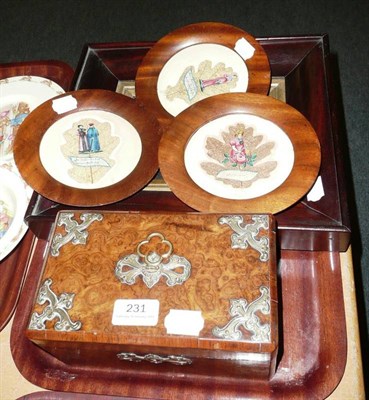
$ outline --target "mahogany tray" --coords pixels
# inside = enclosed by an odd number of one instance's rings
[[[281,80],[285,89],[285,101],[302,113],[309,121],[317,133],[321,145],[322,161],[320,172],[325,194],[318,202],[308,201],[306,196],[294,205],[276,215],[279,232],[280,247],[284,249],[345,251],[349,245],[351,229],[348,214],[344,173],[340,151],[336,103],[333,79],[330,72],[330,57],[328,35],[309,35],[311,36],[257,38],[268,56],[271,68],[272,77]],[[116,91],[118,84],[127,83],[125,91],[128,95],[132,95],[132,85],[138,68],[144,56],[154,44],[153,42],[130,42],[126,43],[113,43],[85,44],[72,84],[73,89],[94,89],[98,88]],[[144,190],[137,194],[108,208],[112,210],[147,210],[148,208],[160,210],[191,210],[170,192],[148,192]],[[30,204],[26,219],[31,229],[38,237],[45,238],[56,215],[64,206],[46,199],[39,195],[35,195]],[[150,205],[146,205],[149,197]]]
[[[42,239],[36,239],[32,250],[32,256],[29,263],[29,271],[14,318],[11,335],[11,350],[16,365],[23,376],[34,384],[53,391],[118,396],[132,398],[171,399],[195,398],[199,399],[220,398],[235,399],[255,397],[262,399],[273,398],[290,399],[325,398],[335,389],[343,375],[346,362],[346,332],[339,252],[282,251],[279,265],[280,307],[280,350],[276,373],[270,381],[258,380],[213,378],[210,370],[208,375],[184,374],[179,367],[178,372],[170,375],[160,374],[160,364],[156,374],[144,372],[127,373],[127,369],[122,370],[105,367],[98,368],[91,365],[75,367],[63,363],[44,351],[26,338],[25,333],[42,268],[43,256],[47,242]]]
[[[1,303],[0,312],[0,331],[4,328],[14,313],[22,286],[27,272],[26,267],[28,255],[34,236],[30,230],[25,235],[20,243],[0,264],[0,305]]]
[[[0,331],[3,329],[13,314],[26,272],[26,263],[19,261],[24,259],[28,253],[33,237],[32,233],[28,233],[13,251],[4,259],[0,263],[0,324]],[[14,76],[29,75],[42,76],[55,82],[61,86],[64,90],[68,90],[71,84],[74,72],[70,66],[60,61],[49,60],[45,61],[39,61],[0,64],[0,79],[10,78]]]

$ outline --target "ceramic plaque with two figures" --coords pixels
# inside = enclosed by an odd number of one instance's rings
[[[45,133],[40,144],[40,156],[42,165],[50,175],[63,184],[80,189],[95,189],[113,185],[129,175],[137,165],[142,153],[142,144],[137,130],[124,119],[112,113],[100,110],[94,110],[69,115],[54,123]],[[55,139],[59,145],[55,147]]]
[[[35,111],[22,127],[22,133],[15,142],[15,159],[24,179],[40,194],[58,203],[82,206],[101,205],[118,201],[138,191],[150,181],[158,170],[157,151],[160,138],[157,121],[133,100],[113,92],[105,90],[82,90],[70,92],[44,104]],[[34,151],[24,151],[27,144]],[[38,171],[38,177],[33,171]]]

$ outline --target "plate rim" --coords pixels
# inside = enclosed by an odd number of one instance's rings
[[[20,89],[18,93],[9,93],[5,95],[2,92],[2,90],[5,86],[16,83],[32,83],[38,87],[41,85],[50,89],[55,94],[50,96],[40,96],[38,92],[30,88],[33,96],[38,100],[35,103],[31,112],[44,102],[52,98],[65,93],[65,90],[56,82],[51,79],[43,77],[38,75],[30,74],[31,75],[22,74],[8,77],[0,79],[0,103],[3,103],[4,96],[15,96],[19,97],[19,102],[21,102],[25,92]],[[0,157],[0,161],[7,161],[13,159],[13,152]],[[30,115],[28,113],[27,117]]]
[[[39,75],[32,74],[26,75],[28,74],[24,74],[20,75],[16,75],[3,78],[0,78],[0,85],[5,85],[16,82],[29,82],[37,84],[41,84],[46,85],[50,88],[54,90],[58,89],[62,91],[62,92],[66,92],[65,91],[58,83],[53,80]],[[49,84],[45,83],[41,81],[49,82]],[[33,80],[36,79],[36,81]]]

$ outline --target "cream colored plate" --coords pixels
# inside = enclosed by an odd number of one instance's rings
[[[14,173],[0,167],[0,261],[4,259],[17,245],[22,239],[28,228],[24,221],[24,217],[29,201],[29,196],[27,192],[27,188],[23,181]]]
[[[36,76],[17,76],[0,80],[0,161],[12,159],[13,153],[13,143],[19,127],[24,120],[34,109],[45,101],[65,92],[57,83],[45,78]]]

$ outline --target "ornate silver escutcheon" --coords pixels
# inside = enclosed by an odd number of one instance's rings
[[[133,285],[137,277],[141,275],[144,282],[148,288],[153,287],[160,279],[164,275],[167,279],[166,283],[168,286],[181,285],[189,278],[191,271],[191,263],[184,257],[173,254],[173,246],[171,242],[166,239],[161,233],[153,232],[146,239],[140,242],[137,246],[136,253],[130,254],[125,256],[119,260],[116,265],[115,272],[116,277],[124,284]],[[160,254],[152,243],[158,240],[167,251]],[[144,254],[142,250],[144,246],[148,246],[149,250]],[[152,245],[155,250],[150,250]]]
[[[65,225],[66,236],[59,233],[55,234],[52,241],[50,251],[51,255],[55,257],[59,256],[59,251],[61,247],[71,241],[74,245],[81,244],[85,244],[88,236],[87,228],[95,221],[101,221],[103,218],[102,214],[96,213],[85,213],[81,214],[80,218],[82,222],[80,224],[76,221],[72,219],[75,213],[61,212],[57,221],[57,225],[60,226]]]
[[[269,257],[269,241],[268,237],[264,236],[257,238],[260,228],[269,229],[268,215],[256,215],[252,216],[253,224],[244,224],[243,217],[240,215],[233,215],[231,216],[223,216],[218,219],[219,224],[227,224],[232,228],[234,232],[231,236],[231,247],[235,249],[237,248],[246,249],[249,245],[260,253],[259,261],[268,261]]]
[[[45,304],[47,302],[49,303],[43,310],[41,314],[34,312],[31,317],[29,325],[29,329],[38,330],[45,330],[46,328],[45,322],[53,320],[54,318],[58,318],[60,320],[54,324],[54,329],[58,331],[76,331],[80,329],[82,325],[81,321],[72,322],[67,311],[72,308],[75,294],[71,293],[63,293],[58,297],[50,288],[52,281],[49,277],[40,288],[37,299],[37,303],[41,305]]]
[[[243,299],[231,299],[231,306],[229,312],[233,318],[222,328],[216,326],[212,331],[214,336],[221,338],[235,340],[241,340],[243,337],[241,327],[252,333],[251,340],[253,342],[270,342],[270,324],[261,324],[259,318],[255,313],[259,311],[266,315],[270,313],[270,298],[269,289],[262,285],[259,289],[261,293],[261,296],[252,302],[248,304],[247,300]]]
[[[177,365],[189,365],[192,363],[191,359],[181,356],[172,355],[166,356],[162,356],[154,354],[148,354],[140,356],[134,353],[118,353],[117,356],[120,360],[135,362],[146,361],[155,364],[160,364],[165,362]]]

